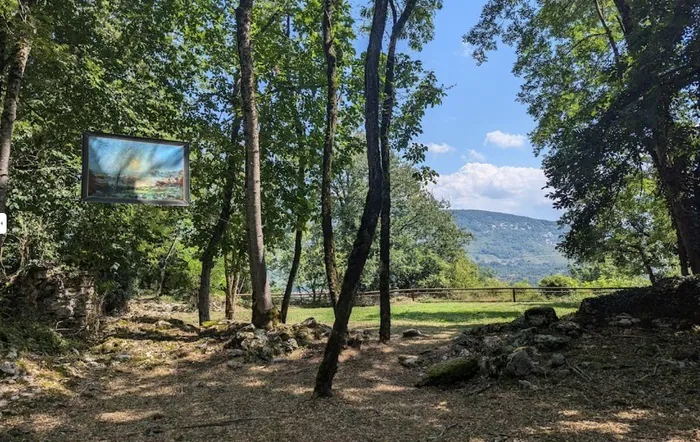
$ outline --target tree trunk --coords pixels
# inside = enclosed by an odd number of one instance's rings
[[[9,63],[9,69],[2,112],[0,119],[0,213],[5,213],[7,205],[7,193],[9,178],[9,169],[12,137],[17,111],[17,106],[25,70],[31,47],[31,41],[29,37],[21,35],[16,44]],[[4,235],[0,235],[0,248],[4,240]]]
[[[673,215],[671,218],[673,227],[676,234],[677,249],[677,253],[681,270],[681,276],[689,276],[689,268],[687,255],[677,223]]]
[[[321,199],[322,225],[324,252],[324,261],[331,306],[335,312],[339,287],[338,273],[336,264],[334,238],[332,219],[332,199],[331,194],[332,164],[335,132],[337,127],[338,111],[338,98],[337,94],[338,84],[336,69],[337,62],[333,36],[333,14],[336,0],[324,0],[324,12],[322,28],[323,38],[323,47],[327,65],[327,79],[328,83],[326,109],[326,122],[323,152]]]
[[[298,221],[298,225],[296,229],[295,239],[294,254],[291,267],[284,294],[280,315],[282,323],[286,323],[288,311],[295,279],[298,271],[302,249],[303,230],[299,219]]]
[[[394,21],[390,38],[387,56],[384,87],[384,101],[382,107],[382,115],[380,133],[381,155],[383,178],[380,241],[380,280],[379,284],[380,292],[380,321],[379,338],[380,342],[386,342],[390,340],[391,332],[390,273],[390,263],[391,203],[390,158],[389,132],[391,127],[395,97],[394,85],[395,65],[395,55],[397,42],[403,31],[404,27],[416,4],[416,0],[408,0],[403,11],[398,19],[393,0],[389,0]]]
[[[235,315],[235,297],[238,290],[240,275],[237,263],[230,263],[226,254],[224,254],[224,261],[226,284],[225,311],[225,318],[228,320],[233,320]]]
[[[238,146],[241,120],[239,109],[240,80],[234,80],[231,105],[234,116],[231,131],[231,145],[232,149],[229,153],[227,165],[227,176],[225,181],[220,214],[214,227],[212,235],[202,256],[202,266],[198,296],[199,325],[210,320],[210,292],[211,272],[214,266],[214,259],[220,243],[227,229],[231,214],[231,205],[235,182],[235,176],[239,166],[233,151]]]
[[[304,200],[305,196],[306,161],[303,151],[303,131],[298,130],[299,141],[299,148],[300,152],[299,165],[297,184],[298,200],[300,207],[298,208],[295,238],[294,253],[290,270],[283,298],[280,315],[281,321],[286,324],[287,315],[293,289],[296,276],[298,271],[302,249],[303,229],[305,222],[305,216],[304,209],[301,205]]]
[[[685,182],[683,178],[684,163],[680,159],[671,157],[670,148],[671,141],[669,136],[673,124],[670,112],[670,99],[667,92],[661,91],[656,110],[656,123],[652,130],[653,141],[651,155],[657,168],[659,179],[668,202],[673,221],[677,227],[677,233],[680,238],[690,271],[694,274],[700,274],[700,207],[696,207],[692,196],[694,193]]]
[[[610,47],[613,52],[618,78],[622,81],[623,75],[623,69],[621,63],[620,54],[612,32],[608,25],[600,5],[599,0],[593,0],[595,5],[596,12],[598,16],[600,22],[604,30],[609,43]]]
[[[179,237],[176,237],[171,244],[161,266],[160,273],[159,283],[156,294],[157,297],[160,297],[162,294],[166,273],[168,263]]]
[[[277,322],[279,314],[273,305],[264,254],[264,239],[262,225],[261,177],[258,120],[255,97],[256,85],[254,77],[254,65],[252,55],[251,28],[253,0],[241,0],[236,12],[236,18],[239,58],[241,67],[241,82],[243,123],[246,154],[245,170],[246,180],[245,205],[248,240],[248,246],[253,303],[252,322],[256,327],[266,327],[272,322]]]
[[[358,233],[348,258],[348,262],[336,308],[336,319],[325,349],[324,357],[318,371],[314,392],[316,396],[327,397],[332,395],[332,382],[337,369],[339,355],[346,338],[347,328],[359,282],[373,241],[382,205],[382,186],[383,178],[380,151],[379,132],[379,64],[383,35],[386,23],[388,0],[375,0],[373,19],[365,61],[365,129],[367,141],[367,151],[369,174],[368,192]]]

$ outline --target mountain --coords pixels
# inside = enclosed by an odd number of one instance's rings
[[[560,230],[556,222],[502,213],[477,210],[451,210],[458,226],[472,233],[474,238],[467,248],[469,254],[479,265],[494,270],[498,278],[510,282],[520,281],[526,279],[535,284],[546,275],[567,272],[568,260],[555,249],[560,236],[564,231]]]

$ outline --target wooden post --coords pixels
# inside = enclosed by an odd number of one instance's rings
[[[516,301],[516,290],[514,287],[512,290],[512,297],[514,304]]]

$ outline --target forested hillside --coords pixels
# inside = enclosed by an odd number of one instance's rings
[[[452,210],[456,222],[459,227],[472,233],[473,239],[467,247],[468,253],[479,265],[493,270],[498,278],[511,282],[520,281],[526,279],[532,283],[537,283],[543,276],[567,272],[568,260],[555,249],[557,243],[562,232],[554,221],[536,219],[509,214],[476,210]]]

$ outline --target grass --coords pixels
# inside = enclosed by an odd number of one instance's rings
[[[451,327],[510,321],[516,318],[529,308],[536,306],[553,306],[559,316],[573,312],[578,308],[578,302],[513,303],[438,302],[423,303],[419,302],[405,302],[392,305],[392,324],[396,326],[409,327],[427,326],[432,327]],[[312,308],[292,306],[288,313],[288,323],[298,323],[309,317],[313,317],[321,323],[332,324],[334,320],[332,308]],[[350,322],[350,327],[376,327],[379,323],[379,306],[370,306],[368,307],[354,307]],[[236,320],[243,321],[250,321],[250,311],[239,306],[236,312]],[[183,313],[176,316],[190,323],[196,323],[197,319],[196,313]],[[212,312],[213,320],[223,319],[223,312]]]

